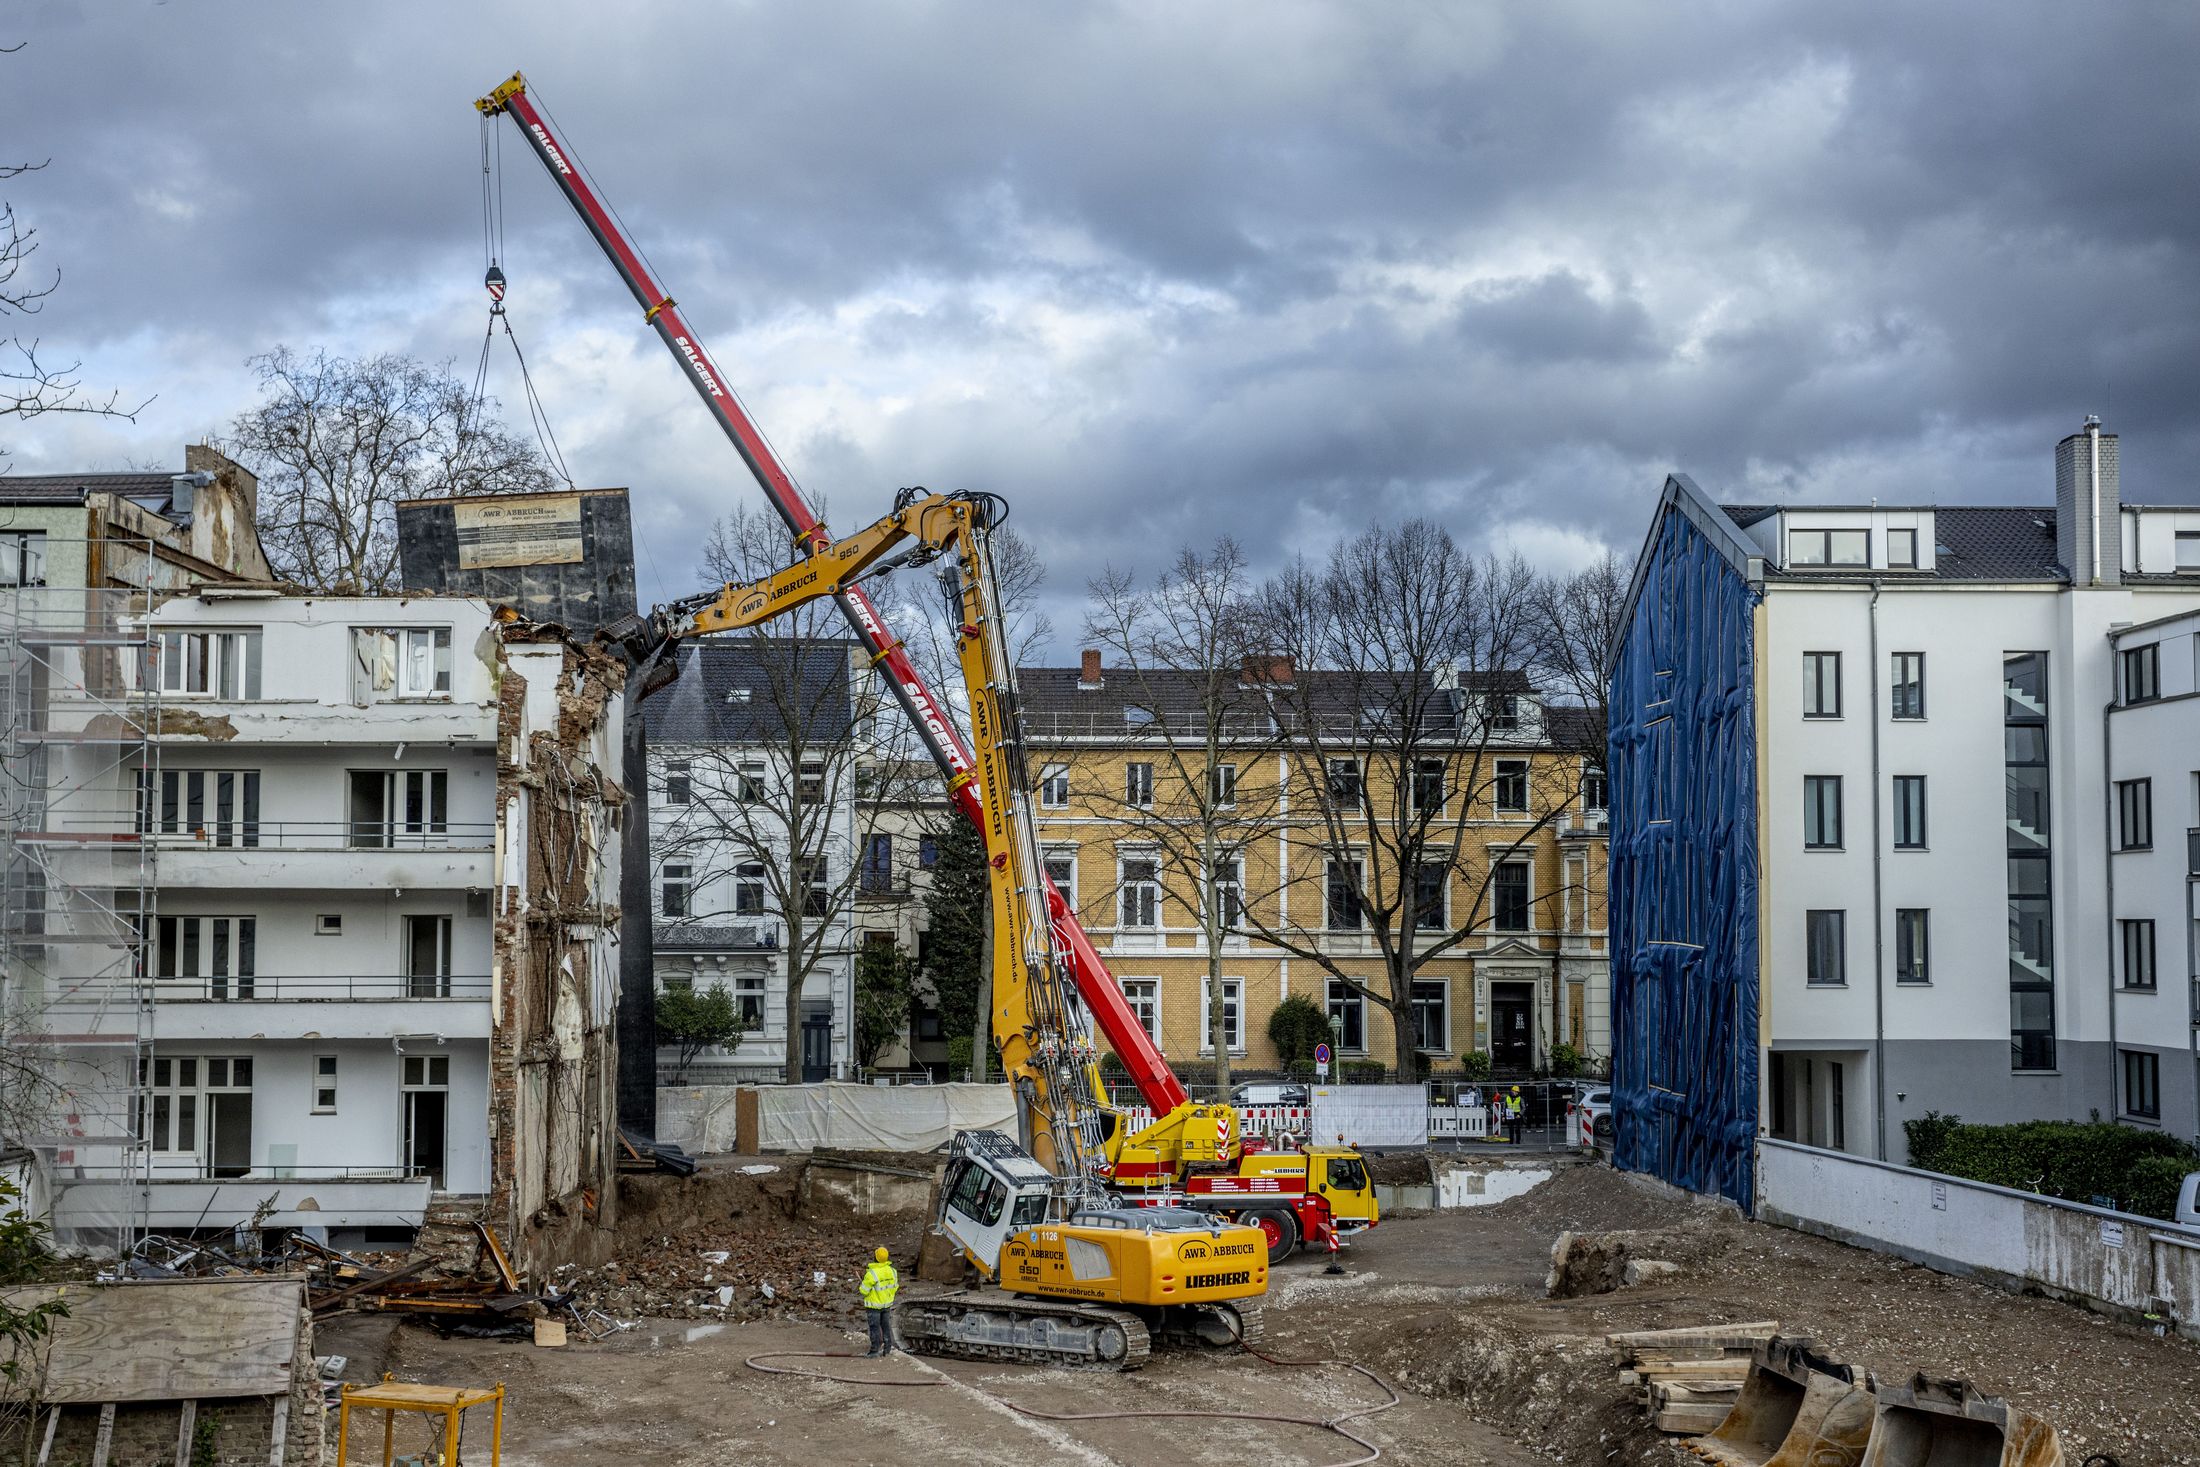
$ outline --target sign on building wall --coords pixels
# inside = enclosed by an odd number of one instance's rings
[[[581,495],[575,494],[536,496],[504,496],[476,501],[460,499],[452,504],[461,570],[531,565],[579,563],[583,559]]]

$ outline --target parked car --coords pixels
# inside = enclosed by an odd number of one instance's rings
[[[1311,1088],[1303,1084],[1249,1083],[1237,1086],[1231,1093],[1231,1104],[1236,1107],[1281,1106],[1303,1107],[1310,1104]]]
[[[1612,1137],[1612,1111],[1610,1090],[1607,1086],[1590,1090],[1577,1104],[1574,1111],[1587,1113],[1590,1119],[1593,1137],[1598,1144],[1609,1143]],[[1578,1116],[1570,1116],[1571,1125],[1578,1127]]]
[[[2200,1171],[2186,1174],[2181,1185],[2174,1219],[2179,1223],[2200,1226]]]

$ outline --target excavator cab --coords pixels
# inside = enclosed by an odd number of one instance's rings
[[[1047,1223],[1058,1180],[1010,1138],[995,1131],[960,1132],[942,1185],[938,1228],[989,1276],[997,1276],[1000,1258],[1009,1236]]]

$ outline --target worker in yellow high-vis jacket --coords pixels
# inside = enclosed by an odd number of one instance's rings
[[[870,1346],[866,1357],[876,1357],[889,1354],[896,1348],[892,1331],[891,1312],[898,1290],[898,1275],[889,1260],[889,1252],[884,1246],[875,1250],[874,1261],[868,1266],[859,1284],[861,1299],[867,1314]]]

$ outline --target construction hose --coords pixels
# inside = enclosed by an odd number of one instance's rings
[[[1402,1398],[1380,1374],[1356,1363],[1332,1359],[1298,1360],[1271,1356],[1248,1345],[1240,1337],[1237,1347],[1269,1364],[1287,1368],[1310,1368],[1339,1364],[1367,1378],[1385,1392],[1387,1400],[1330,1417],[1309,1417],[1246,1411],[1190,1410],[1107,1411],[1058,1413],[1039,1410],[994,1395],[993,1399],[1022,1416],[1053,1422],[1203,1419],[1241,1421],[1313,1428],[1341,1436],[1366,1454],[1329,1463],[1322,1467],[1363,1467],[1382,1458],[1380,1446],[1346,1428],[1346,1423],[1386,1411],[1401,1403]],[[849,1377],[815,1369],[761,1364],[766,1360],[873,1358],[848,1352],[771,1351],[748,1356],[743,1364],[761,1373],[816,1379],[857,1386],[934,1387],[949,1383],[943,1378],[920,1380],[885,1380]]]

